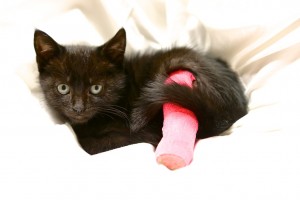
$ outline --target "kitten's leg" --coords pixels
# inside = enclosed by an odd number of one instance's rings
[[[185,166],[189,164],[193,158],[193,154],[196,136],[198,128],[198,121],[196,117],[193,112],[187,109],[175,104],[171,103],[165,103],[163,106],[164,119],[163,128],[163,137],[157,147],[156,152],[157,162],[164,165],[172,170],[180,168]],[[195,78],[191,72],[187,71],[179,70],[180,71],[173,72],[166,81],[166,84],[173,82],[191,87]]]
[[[79,143],[84,150],[91,155],[97,154],[100,153],[114,149],[133,144],[134,143],[131,138],[132,137],[123,134],[115,133],[111,133],[105,135],[101,137],[88,137],[78,138]]]

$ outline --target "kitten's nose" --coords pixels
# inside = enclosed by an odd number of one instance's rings
[[[73,111],[74,111],[78,113],[80,113],[84,111],[84,107],[82,106],[75,106],[73,107]]]
[[[74,111],[78,113],[79,113],[83,112],[85,108],[84,107],[83,101],[81,100],[76,100],[73,105],[73,109],[72,107],[73,111]]]

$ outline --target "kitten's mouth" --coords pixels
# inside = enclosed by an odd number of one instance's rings
[[[71,123],[76,124],[82,124],[87,122],[90,118],[90,116],[82,115],[76,115],[74,116],[69,116],[68,118],[70,119]]]

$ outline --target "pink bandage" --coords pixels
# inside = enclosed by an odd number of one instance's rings
[[[157,147],[156,152],[157,162],[162,164],[171,169],[177,169],[183,167],[187,165],[192,161],[193,155],[196,136],[198,128],[198,121],[196,117],[193,112],[187,109],[175,104],[171,103],[166,103],[163,105],[164,121],[162,130],[163,132],[163,137]],[[166,84],[171,84],[169,83],[175,82],[182,85],[186,85],[192,87],[195,78],[191,72],[182,70],[180,70],[171,74],[167,80],[166,79]]]

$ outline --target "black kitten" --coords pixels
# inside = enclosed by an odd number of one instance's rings
[[[162,105],[167,102],[173,102],[189,109],[195,113],[199,121],[198,137],[203,138],[218,135],[230,127],[234,122],[247,113],[247,102],[237,75],[222,62],[205,56],[189,48],[176,48],[133,55],[125,59],[126,35],[124,29],[120,29],[118,33],[110,40],[101,46],[95,47],[90,46],[60,45],[44,32],[36,30],[34,36],[34,45],[39,72],[39,80],[47,102],[52,109],[71,124],[83,149],[89,153],[94,154],[130,144],[142,142],[152,143],[156,147],[162,136],[161,130],[163,121],[162,112]],[[196,79],[193,89],[175,84],[165,85],[164,83],[169,73],[179,69],[191,70]]]

